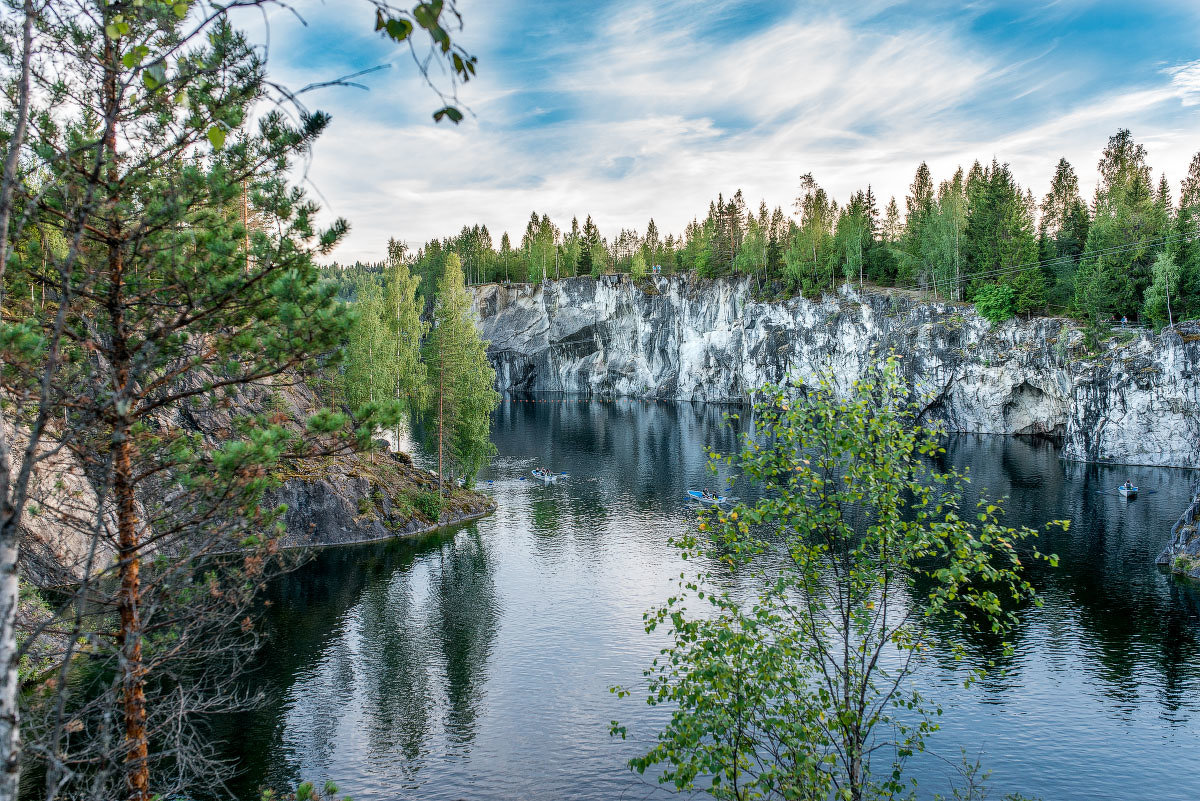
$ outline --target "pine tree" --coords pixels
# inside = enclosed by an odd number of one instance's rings
[[[1181,309],[1180,300],[1180,289],[1182,270],[1169,251],[1161,251],[1152,268],[1153,280],[1145,292],[1144,313],[1156,329],[1174,323],[1175,313]]]
[[[1144,146],[1136,143],[1128,129],[1121,129],[1109,139],[1098,166],[1100,176],[1094,204],[1099,211],[1100,206],[1122,204],[1137,206],[1149,199],[1151,192],[1151,172],[1146,160],[1147,153]]]
[[[662,258],[662,244],[660,240],[659,231],[655,221],[651,218],[647,226],[647,230],[643,242],[643,253],[646,263],[650,265],[657,265],[661,264]]]
[[[1168,229],[1170,221],[1165,209],[1155,201],[1144,147],[1134,142],[1128,130],[1122,129],[1112,136],[1099,163],[1100,181],[1096,191],[1094,214],[1076,278],[1075,308],[1090,320],[1093,343],[1108,320],[1115,316],[1137,317],[1143,309],[1144,291],[1152,282],[1152,270],[1159,248],[1157,242]]]
[[[107,677],[69,700],[68,709],[84,725],[70,737],[52,727],[37,746],[51,786],[83,780],[79,795],[137,800],[188,794],[205,745],[191,725],[204,706],[196,697],[227,688],[253,626],[241,626],[258,585],[272,568],[278,511],[260,505],[284,461],[311,456],[322,439],[341,431],[347,419],[328,410],[288,428],[285,409],[262,414],[226,411],[239,391],[251,392],[292,370],[304,374],[332,364],[350,323],[332,284],[323,284],[314,258],[328,253],[348,230],[344,221],[317,228],[318,208],[288,181],[330,119],[321,113],[303,115],[294,127],[280,110],[254,107],[268,90],[261,57],[221,14],[186,22],[167,4],[107,3],[74,17],[39,8],[39,59],[37,101],[55,103],[20,156],[41,184],[21,201],[32,230],[56,230],[73,243],[62,259],[5,258],[5,281],[50,281],[56,290],[45,306],[26,306],[28,334],[53,343],[65,360],[52,372],[54,397],[41,402],[61,413],[65,447],[83,464],[104,501],[91,521],[63,518],[63,526],[78,525],[98,550],[116,556],[86,588],[86,616],[79,633],[88,640],[90,670]],[[41,366],[5,346],[3,378],[7,397]],[[228,429],[205,437],[176,423],[204,407],[226,414]],[[196,651],[220,642],[222,657],[203,664]],[[391,418],[373,414],[356,433],[369,442],[370,428]],[[7,766],[22,761],[6,741],[0,760]],[[221,552],[239,552],[238,559],[210,560]]]
[[[510,281],[509,271],[510,265],[514,255],[509,235],[507,231],[502,234],[500,247],[499,258],[503,264],[504,278],[505,284]]]
[[[934,201],[934,186],[931,174],[927,164],[923,161],[919,166],[909,190],[910,194],[906,197],[906,225],[910,231],[919,226],[924,218],[932,212]]]
[[[903,232],[903,223],[901,219],[896,198],[892,195],[885,210],[885,214],[882,234],[884,242],[894,245],[899,242]]]
[[[602,266],[602,251],[600,234],[590,214],[586,218],[582,233],[579,267],[579,272],[597,277],[601,274]]]
[[[1065,158],[1060,158],[1051,182],[1051,186],[1041,205],[1041,219],[1039,229],[1039,253],[1047,283],[1047,296],[1051,304],[1062,307],[1068,304],[1074,291],[1074,277],[1079,258],[1084,250],[1090,219],[1087,207],[1080,196],[1078,178],[1073,168]]]
[[[1200,151],[1193,156],[1190,163],[1188,173],[1181,183],[1180,208],[1195,207],[1200,207]]]
[[[1173,309],[1175,320],[1200,318],[1200,168],[1200,152],[1191,161],[1187,177],[1182,181],[1180,203],[1172,231],[1172,239],[1167,249],[1180,270],[1179,280],[1178,307]]]

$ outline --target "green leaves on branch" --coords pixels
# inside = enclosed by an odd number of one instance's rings
[[[434,49],[444,57],[451,72],[452,80],[465,83],[475,76],[478,59],[453,42],[451,35],[443,21],[443,16],[446,6],[443,0],[435,0],[431,2],[421,2],[414,6],[411,12],[394,11],[385,4],[377,4],[374,29],[396,43],[406,43],[415,48],[414,32],[419,28],[427,33]],[[456,124],[462,121],[463,115],[460,109],[453,105],[446,105],[432,114],[436,123],[446,119]],[[453,1],[446,16],[459,17]],[[428,81],[429,76],[424,63],[419,66]]]
[[[936,470],[940,433],[917,424],[919,408],[910,398],[894,357],[845,388],[828,376],[814,385],[763,388],[754,409],[755,430],[729,461],[758,487],[758,501],[702,511],[696,532],[685,532],[675,542],[687,560],[706,555],[710,563],[749,573],[736,583],[753,588],[745,604],[722,590],[730,581],[720,574],[681,575],[678,594],[646,615],[646,631],[665,628],[672,642],[649,669],[649,704],[673,706],[672,717],[649,753],[630,762],[637,772],[660,767],[660,780],[682,790],[706,789],[717,799],[894,797],[910,787],[902,782],[903,759],[922,750],[942,710],[916,691],[911,680],[924,653],[936,648],[958,657],[965,649],[964,630],[1002,637],[1015,627],[1017,606],[1040,601],[1022,570],[1032,560],[1056,561],[1027,544],[1038,532],[1003,525],[1001,505],[983,500],[974,511],[963,510],[964,475]],[[887,769],[874,770],[870,760],[881,743],[890,743]],[[624,737],[625,729],[614,721],[611,732]],[[701,605],[695,612],[686,603],[694,597]]]
[[[148,47],[144,45],[138,45],[129,50],[122,58],[122,64],[128,68],[132,69],[137,67],[150,52]]]
[[[384,31],[387,36],[397,42],[405,41],[414,28],[411,22],[402,18],[386,17],[381,10],[377,9],[375,31]]]

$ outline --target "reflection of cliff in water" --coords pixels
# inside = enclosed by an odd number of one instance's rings
[[[502,455],[528,460],[530,464],[569,474],[573,484],[602,477],[609,492],[631,495],[648,509],[675,508],[683,492],[705,478],[715,487],[718,479],[707,474],[709,452],[733,453],[743,426],[739,420],[724,421],[725,413],[737,413],[740,408],[697,404],[682,404],[622,399],[590,400],[567,396],[550,395],[504,401],[498,409],[493,422],[493,440]],[[570,512],[586,520],[592,516],[602,521],[606,511],[596,495],[571,493]],[[539,431],[543,435],[531,439],[530,431]]]
[[[1030,625],[1044,626],[1048,642],[1075,635],[1089,657],[1088,670],[1103,692],[1118,701],[1131,701],[1150,683],[1167,711],[1178,707],[1182,684],[1200,682],[1200,597],[1195,588],[1158,570],[1152,563],[1167,529],[1160,524],[1179,503],[1178,495],[1186,493],[1187,477],[1183,471],[1090,465],[1061,461],[1055,448],[1045,441],[1014,438],[957,436],[949,439],[942,467],[970,468],[972,505],[978,495],[1004,498],[1009,525],[1034,525],[1054,519],[1071,520],[1069,530],[1042,530],[1037,548],[1060,556],[1057,568],[1026,559],[1027,573],[1045,600],[1045,607],[1021,609],[1021,629],[1012,635],[1017,657],[1002,658],[993,637],[971,637],[973,654],[980,661],[993,658],[1009,670],[1020,670],[1024,638]],[[1115,487],[1129,477],[1143,488],[1143,497],[1129,502],[1115,493]]]

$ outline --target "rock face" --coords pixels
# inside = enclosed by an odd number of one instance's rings
[[[502,393],[559,392],[731,403],[745,402],[756,386],[792,380],[810,381],[825,373],[844,386],[860,376],[875,357],[895,351],[928,416],[956,432],[1047,435],[1060,439],[1067,459],[1153,465],[1200,466],[1200,326],[1188,323],[1160,336],[1138,331],[1119,336],[1099,356],[1089,357],[1082,348],[1082,334],[1070,321],[1043,318],[992,325],[967,305],[923,301],[901,292],[848,290],[820,299],[756,300],[750,279],[703,280],[685,276],[661,277],[635,285],[626,275],[599,278],[576,278],[536,285],[486,285],[475,289],[475,308]]]
[[[1167,546],[1157,559],[1157,564],[1168,566],[1175,572],[1200,580],[1200,483],[1193,488],[1191,502],[1172,529],[1171,538]]]

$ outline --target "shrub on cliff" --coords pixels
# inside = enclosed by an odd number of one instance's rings
[[[977,292],[974,300],[977,311],[984,317],[994,324],[998,324],[1012,317],[1014,313],[1014,291],[1011,285],[1007,284],[985,286]]]

